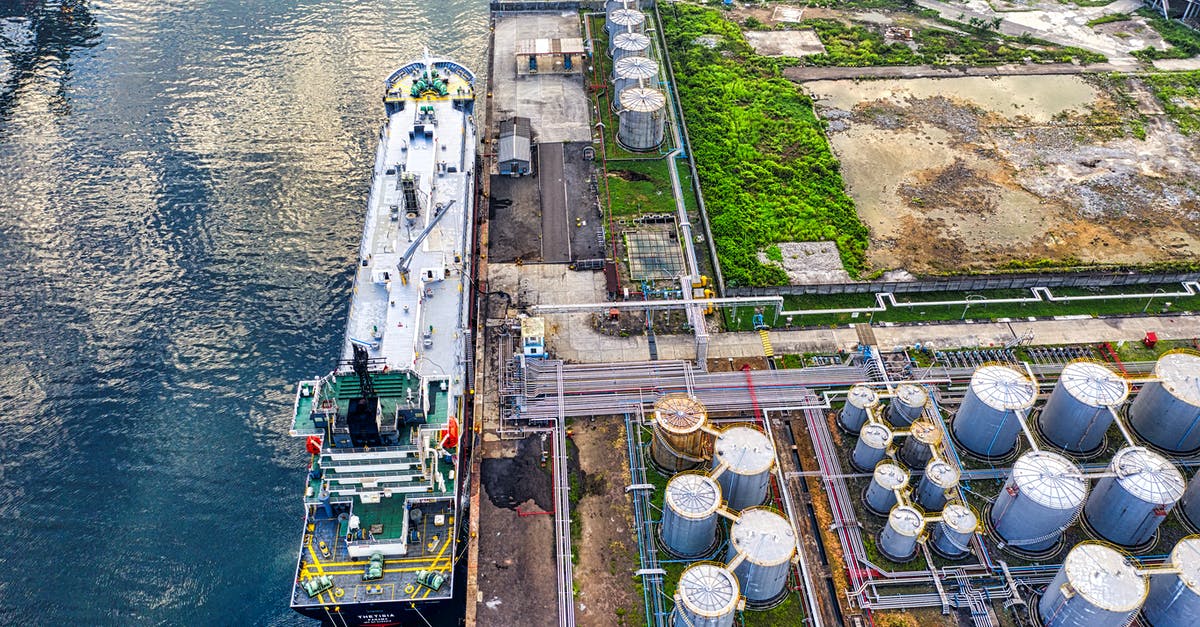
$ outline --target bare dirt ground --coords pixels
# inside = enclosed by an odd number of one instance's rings
[[[814,31],[808,30],[789,30],[787,31],[747,31],[743,33],[749,43],[758,54],[766,56],[781,56],[800,57],[808,55],[824,53],[826,49]]]
[[[557,620],[556,570],[554,552],[553,517],[549,515],[520,516],[518,512],[549,511],[553,506],[548,472],[540,466],[540,438],[531,437],[514,446],[510,443],[491,442],[484,444],[481,480],[483,487],[479,516],[478,622],[484,625],[551,625]]]
[[[636,542],[634,538],[632,505],[624,490],[630,481],[623,422],[615,418],[576,421],[572,426],[574,433],[573,440],[577,448],[581,480],[572,482],[572,489],[579,488],[582,494],[576,507],[581,525],[577,551],[579,559],[573,574],[578,589],[576,623],[582,627],[604,627],[642,624],[642,598],[635,586],[634,572],[638,562]]]
[[[917,273],[985,270],[1045,259],[1061,262],[1146,264],[1160,261],[1191,260],[1200,256],[1200,195],[1195,182],[1200,175],[1200,146],[1155,110],[1154,100],[1136,80],[1093,77],[1007,76],[983,78],[808,82],[806,86],[816,96],[819,115],[828,120],[832,145],[842,164],[847,187],[871,233],[870,263],[877,269],[900,268]],[[1136,138],[1138,128],[1145,128],[1145,139]]]

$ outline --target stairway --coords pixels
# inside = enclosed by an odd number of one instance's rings
[[[765,329],[761,329],[758,331],[764,350],[765,356],[769,358],[774,357],[774,351],[769,338],[769,332]]]

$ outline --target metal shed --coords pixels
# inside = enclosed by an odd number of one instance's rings
[[[500,122],[497,148],[498,170],[501,175],[517,177],[531,174],[531,122],[529,118],[521,117],[515,117]]]

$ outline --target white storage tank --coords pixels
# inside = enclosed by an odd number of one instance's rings
[[[928,401],[928,394],[925,388],[919,385],[910,383],[901,383],[896,389],[887,411],[887,419],[894,425],[900,427],[907,426],[922,416],[924,408]]]
[[[740,587],[736,576],[724,566],[711,563],[698,563],[689,567],[681,574],[675,593],[675,607],[672,613],[672,624],[677,627],[733,627],[740,604]]]
[[[1180,513],[1188,525],[1195,531],[1200,532],[1200,471],[1198,471],[1188,483],[1184,493],[1180,500]]]
[[[863,425],[869,420],[869,411],[879,405],[879,399],[877,393],[869,386],[858,384],[849,390],[846,401],[839,416],[838,423],[844,429],[854,434],[858,434]]]
[[[626,57],[633,56],[648,56],[651,43],[650,37],[642,33],[630,32],[621,32],[610,38],[610,44],[609,51],[614,63]]]
[[[609,15],[615,11],[627,8],[636,9],[640,8],[636,0],[608,0],[605,4],[605,10],[606,16]]]
[[[1026,411],[1033,406],[1037,392],[1037,385],[1024,373],[1012,367],[999,365],[980,367],[975,371],[952,425],[952,431],[958,442],[971,453],[984,458],[1002,457],[1014,450],[1022,430],[1016,411]]]
[[[1038,418],[1038,425],[1043,436],[1057,447],[1076,453],[1090,453],[1103,446],[1105,434],[1114,419],[1109,407],[1117,407],[1127,399],[1130,389],[1128,381],[1103,365],[1094,362],[1080,361],[1068,364],[1063,370]]]
[[[1087,542],[1077,545],[1070,551],[1056,575],[1047,587],[1038,605],[1038,613],[1044,627],[1126,627],[1135,617],[1147,594],[1148,587],[1144,577],[1138,574],[1137,569],[1123,554],[1102,544]]]
[[[622,8],[607,14],[606,27],[610,37],[622,32],[635,32],[639,33],[643,32],[646,20],[646,16],[640,10],[629,8]]]
[[[1061,455],[1047,451],[1029,451],[1017,459],[1004,486],[992,504],[989,519],[1000,545],[1031,553],[1043,552],[1056,546],[1062,536],[1062,531],[1072,524],[1084,505],[1088,490],[1087,482],[1076,465]]]
[[[668,394],[658,399],[654,406],[654,435],[651,445],[651,457],[656,466],[670,473],[695,467],[703,461],[705,441],[707,434],[702,429],[707,423],[707,414],[705,406],[696,399],[685,394]]]
[[[624,90],[620,95],[620,108],[617,142],[626,149],[637,152],[651,151],[661,145],[664,139],[666,98],[663,92],[655,88],[637,87]]]
[[[942,439],[942,430],[929,420],[919,419],[911,424],[909,428],[909,434],[900,448],[898,455],[899,459],[911,468],[923,468],[932,458],[936,449],[940,447]]]
[[[660,536],[666,550],[678,557],[693,558],[707,554],[714,549],[717,541],[718,511],[721,503],[721,491],[716,481],[706,475],[690,472],[676,475],[668,483],[665,489],[662,521],[659,527]]]
[[[947,493],[957,488],[961,477],[960,471],[954,464],[938,458],[933,458],[925,467],[925,472],[918,483],[914,497],[915,502],[927,511],[941,511],[947,500]]]
[[[905,562],[913,558],[917,551],[917,542],[924,529],[924,519],[922,514],[915,508],[905,505],[898,505],[890,511],[886,525],[880,530],[878,546],[879,551],[890,560],[899,563]]]
[[[722,492],[729,508],[735,510],[762,504],[767,495],[771,474],[775,461],[774,449],[769,437],[760,428],[749,426],[736,426],[725,429],[716,439],[713,446],[713,475],[721,486]]]
[[[949,559],[961,559],[970,553],[971,545],[971,540],[978,528],[978,519],[970,508],[958,503],[947,504],[941,515],[942,519],[935,524],[930,534],[930,546],[938,554]]]
[[[1158,448],[1177,453],[1189,453],[1200,448],[1200,355],[1183,351],[1167,353],[1158,359],[1153,373],[1159,381],[1146,383],[1131,404],[1129,410],[1130,426],[1143,438]]]
[[[864,424],[859,433],[859,438],[852,452],[850,461],[855,468],[862,471],[869,471],[885,458],[887,450],[893,440],[893,433],[886,424],[875,422]]]
[[[619,95],[626,89],[642,86],[655,87],[659,69],[656,61],[644,56],[630,56],[622,59],[614,64],[613,75],[613,81],[614,87],[610,98],[613,111],[619,111],[620,107]]]
[[[744,510],[730,528],[730,545],[726,561],[731,565],[736,564],[734,571],[747,602],[753,605],[769,604],[785,593],[784,589],[796,548],[796,538],[790,522],[781,514],[764,506]]]
[[[1109,476],[1102,477],[1096,483],[1084,509],[1085,520],[1093,530],[1107,540],[1125,546],[1139,546],[1153,539],[1158,527],[1183,495],[1185,484],[1182,474],[1169,460],[1143,447],[1126,447],[1115,454],[1108,467]]]
[[[908,472],[899,465],[889,462],[879,463],[875,469],[871,480],[864,492],[864,501],[868,508],[879,515],[886,515],[897,502],[895,490],[900,490],[906,487],[910,478]]]
[[[1142,610],[1143,618],[1155,627],[1194,627],[1200,620],[1200,537],[1187,537],[1177,543],[1164,566],[1172,566],[1178,573],[1160,573],[1149,575],[1149,591]]]

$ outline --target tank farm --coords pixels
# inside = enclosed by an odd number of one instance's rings
[[[1033,625],[1195,625],[1200,599],[1200,479],[1195,479],[1200,428],[1200,353],[1180,349],[1121,370],[1088,358],[1036,364],[1012,360],[959,368],[937,367],[896,382],[868,351],[843,365],[784,370],[701,373],[684,362],[632,363],[622,376],[605,373],[603,393],[597,389],[594,367],[556,362],[527,364],[523,389],[561,390],[563,394],[521,398],[510,420],[547,420],[556,416],[624,416],[643,579],[647,581],[646,604],[657,624],[736,625],[746,613],[765,612],[821,583],[799,549],[812,540],[799,530],[824,528],[821,555],[841,554],[847,579],[836,616],[871,616],[872,611],[923,608],[970,614],[983,626],[995,602],[1009,603]],[[829,500],[831,521],[821,527],[800,500],[818,490]],[[801,462],[801,440],[811,440],[812,450]],[[678,391],[646,396],[647,389]]]

